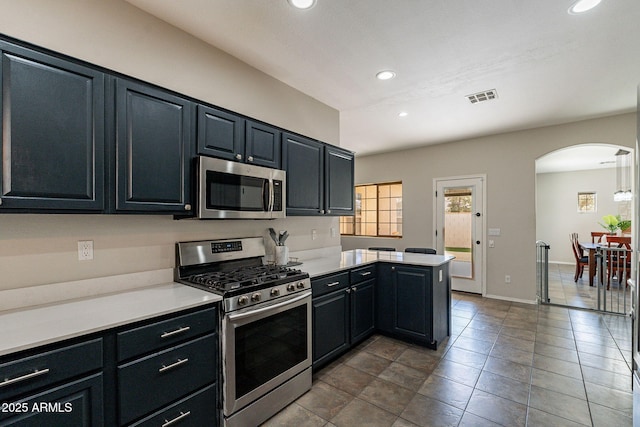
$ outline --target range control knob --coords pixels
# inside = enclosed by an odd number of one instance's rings
[[[251,295],[251,301],[254,302],[260,301],[261,297],[261,294],[259,293],[255,293]]]
[[[287,291],[292,292],[293,290],[294,292],[296,288],[295,284],[292,283],[287,285]]]
[[[297,287],[299,289],[303,289],[305,286],[304,282],[298,282]]]
[[[249,297],[245,295],[238,298],[238,304],[241,305],[246,305],[249,301]]]
[[[271,297],[275,297],[280,295],[280,290],[277,288],[273,288],[272,290],[271,288],[270,295]]]

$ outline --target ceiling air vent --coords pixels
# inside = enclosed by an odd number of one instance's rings
[[[485,101],[493,100],[497,98],[498,96],[497,91],[494,89],[490,90],[488,90],[481,92],[469,95],[465,97],[473,104]]]

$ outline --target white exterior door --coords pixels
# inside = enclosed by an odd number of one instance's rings
[[[443,178],[434,180],[435,194],[434,204],[436,211],[434,216],[436,223],[434,227],[435,233],[436,249],[439,254],[451,255],[456,258],[451,262],[452,290],[485,294],[484,280],[485,214],[484,189],[485,179],[482,175],[477,177]]]

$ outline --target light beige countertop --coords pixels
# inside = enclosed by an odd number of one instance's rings
[[[181,284],[171,282],[157,285],[125,290],[111,294],[103,294],[13,310],[0,311],[0,356],[27,349],[112,328],[134,322],[195,307],[220,301],[221,296]]]
[[[363,249],[355,249],[309,260],[302,261],[302,265],[295,267],[308,273],[312,278],[353,268],[377,262],[389,262],[402,264],[437,267],[449,262],[455,258],[451,256],[422,254],[399,252],[374,251]]]

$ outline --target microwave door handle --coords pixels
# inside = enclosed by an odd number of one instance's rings
[[[269,181],[269,207],[268,212],[273,212],[275,200],[274,181],[275,180],[271,179]]]
[[[263,183],[262,195],[263,199],[263,208],[267,213],[269,210],[271,198],[270,192],[271,194],[271,183],[269,179],[265,179]]]

